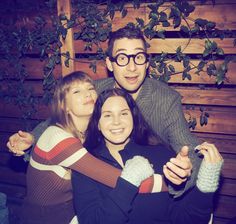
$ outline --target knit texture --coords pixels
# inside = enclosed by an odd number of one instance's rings
[[[219,183],[219,179],[221,170],[223,164],[223,160],[217,163],[208,163],[203,160],[201,164],[199,172],[198,177],[196,184],[199,190],[204,193],[208,193],[212,192],[212,193],[216,191],[218,187]]]
[[[134,156],[133,158],[126,161],[125,165],[121,174],[121,178],[122,178],[129,182],[137,187],[139,187],[142,181],[149,177],[153,175],[154,173],[153,169],[151,165],[147,159],[141,156]]]

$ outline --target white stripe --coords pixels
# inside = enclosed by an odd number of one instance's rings
[[[84,148],[79,149],[77,152],[76,152],[67,158],[58,165],[60,165],[65,167],[69,167],[76,162],[82,158],[87,152],[88,151]]]
[[[153,187],[152,192],[153,193],[161,192],[162,184],[162,176],[159,174],[154,174],[154,183]]]
[[[42,171],[52,171],[59,176],[64,179],[69,179],[67,178],[63,178],[67,176],[68,170],[67,170],[62,167],[58,165],[47,165],[41,164],[33,160],[32,156],[30,160],[30,165],[36,169]]]
[[[49,152],[51,150],[59,143],[68,138],[73,137],[73,135],[58,127],[54,126],[49,126],[43,133],[40,137],[37,143],[37,146],[43,151]]]
[[[74,216],[72,220],[71,220],[69,224],[79,224],[77,217],[78,216]]]

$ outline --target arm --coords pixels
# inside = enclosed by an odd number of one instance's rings
[[[48,158],[51,165],[59,165],[62,167],[69,168],[76,171],[81,173],[93,179],[106,185],[115,188],[118,177],[121,175],[121,170],[118,169],[98,159],[88,152],[82,145],[79,139],[76,138],[62,129],[58,127],[54,126],[50,126],[42,135],[36,145],[32,159],[34,159],[34,155],[41,157]],[[155,178],[150,178],[152,185],[156,184],[155,183]],[[147,188],[147,192],[151,192],[152,188]],[[142,179],[144,180],[152,175],[150,175]],[[46,151],[42,150],[46,148],[48,149]]]
[[[115,188],[111,190],[104,186],[100,185],[94,181],[78,173],[74,173],[72,177],[72,182],[74,194],[74,199],[75,209],[78,217],[81,223],[112,223],[116,224],[121,223],[125,223],[128,219],[128,214],[131,209],[131,204],[134,198],[137,193],[137,188],[140,184],[142,180],[149,176],[153,174],[153,170],[148,160],[143,157],[139,156],[135,156],[131,159],[126,161],[124,168],[121,174],[121,178],[118,179],[117,184]]]
[[[211,144],[204,142],[198,149],[200,154],[204,155],[204,158],[201,164],[199,172],[197,177],[196,186],[189,192],[182,196],[182,200],[175,199],[173,203],[172,212],[171,216],[174,223],[191,223],[195,224],[202,223],[208,223],[211,214],[213,209],[213,199],[214,193],[217,189],[219,184],[219,178],[221,170],[223,163],[223,159],[215,146]]]
[[[109,192],[105,195],[100,191],[99,184],[92,180],[78,173],[73,172],[72,179],[73,195],[75,210],[79,220],[81,224],[101,224],[105,223],[122,224],[127,222],[128,218],[128,213],[131,209],[131,203],[137,192],[137,187],[130,185],[120,178],[118,179],[116,188],[112,190],[108,189]]]
[[[188,146],[189,150],[189,154],[188,154],[192,164],[192,172],[190,177],[188,177],[187,181],[183,188],[179,190],[171,186],[170,187],[169,189],[170,193],[174,194],[176,197],[181,195],[195,184],[197,175],[201,161],[201,160],[198,155],[194,152],[194,148],[200,143],[198,139],[194,136],[191,133],[188,127],[188,125],[183,113],[181,101],[181,97],[178,93],[175,97],[172,97],[172,101],[170,98],[169,105],[170,105],[168,111],[166,111],[165,128],[168,138],[169,142],[175,151],[178,153],[183,146]]]
[[[34,145],[38,140],[41,135],[46,129],[49,125],[50,123],[50,119],[46,119],[48,120],[42,122],[35,127],[32,131],[33,132],[25,132],[20,130],[16,133],[10,136],[8,142],[7,141],[7,146],[10,152],[14,153],[15,156],[21,156],[25,154],[25,150],[30,150],[35,147],[34,146]]]

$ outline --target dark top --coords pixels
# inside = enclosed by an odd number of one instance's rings
[[[112,189],[89,178],[81,174],[75,172],[72,176],[72,181],[74,197],[74,203],[77,216],[80,224],[85,224],[89,223],[94,224],[119,224],[123,223],[134,224],[141,224],[146,223],[151,224],[158,223],[175,223],[182,224],[190,223],[194,224],[207,223],[210,218],[210,214],[212,211],[212,201],[213,193],[202,193],[195,187],[190,190],[183,196],[176,199],[172,198],[167,192],[148,194],[137,194],[137,188],[120,178],[115,189]],[[162,167],[170,158],[175,156],[175,153],[171,150],[162,145],[156,146],[140,146],[131,141],[126,146],[120,153],[124,163],[129,159],[136,155],[141,155],[147,158],[153,166],[155,173],[163,174]],[[121,168],[120,166],[110,154],[104,143],[94,150],[96,156],[114,166]]]

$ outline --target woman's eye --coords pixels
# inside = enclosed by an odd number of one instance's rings
[[[123,112],[122,114],[123,116],[127,116],[128,114],[128,112]]]
[[[107,118],[111,117],[111,115],[110,114],[106,114],[102,117]]]
[[[80,93],[80,91],[79,90],[75,90],[73,93],[73,94]]]

